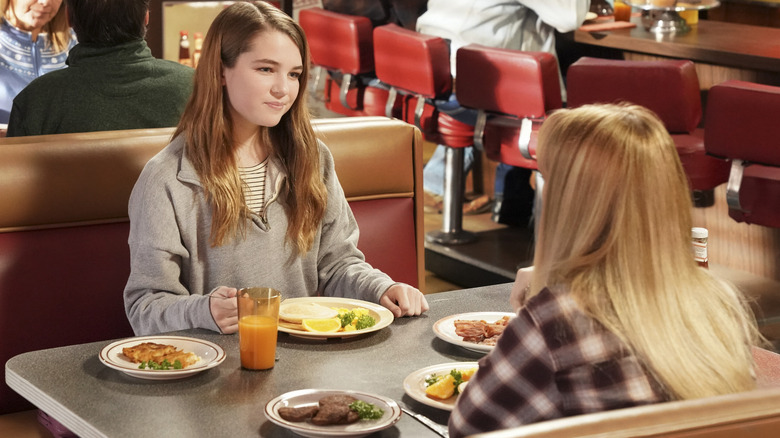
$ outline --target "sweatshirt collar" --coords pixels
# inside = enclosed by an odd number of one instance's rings
[[[182,151],[180,160],[179,169],[177,176],[179,180],[185,182],[197,185],[203,187],[197,172],[187,155],[187,151],[184,140],[184,134],[178,136],[173,140]],[[276,159],[272,157],[268,163],[268,170],[267,177],[272,183],[270,187],[278,188],[283,180],[287,177]]]

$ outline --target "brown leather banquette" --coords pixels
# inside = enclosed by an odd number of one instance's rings
[[[146,162],[169,142],[174,129],[160,129],[86,133],[0,139],[0,337],[0,364],[23,352],[66,345],[133,336],[125,315],[122,294],[129,272],[127,204],[132,187]],[[422,160],[420,132],[411,125],[381,117],[316,119],[315,129],[331,150],[335,158],[337,172],[361,230],[359,245],[369,262],[398,281],[420,286],[423,280],[422,193]],[[2,382],[0,389],[0,415],[33,407]]]

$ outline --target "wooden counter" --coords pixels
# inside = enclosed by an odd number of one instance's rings
[[[645,30],[638,16],[632,19],[638,24],[636,28],[599,32],[575,31],[573,37],[575,43],[588,46],[615,49],[622,52],[625,59],[646,59],[669,58],[692,59],[696,64],[703,90],[726,79],[737,79],[773,85],[780,85],[780,29],[706,20],[700,20],[698,24],[691,26],[691,31],[681,35],[659,35]]]

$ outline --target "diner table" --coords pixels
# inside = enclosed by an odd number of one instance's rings
[[[438,338],[433,330],[434,323],[440,319],[457,314],[471,312],[511,312],[509,298],[511,283],[488,286],[426,295],[431,309],[421,316],[397,318],[390,325],[375,332],[354,337],[310,340],[279,332],[277,348],[278,359],[274,368],[265,372],[241,369],[238,348],[238,335],[224,335],[201,329],[174,332],[170,334],[197,338],[215,343],[224,349],[227,358],[220,365],[183,379],[158,381],[140,379],[108,367],[99,360],[99,352],[113,340],[34,351],[15,356],[6,363],[6,381],[9,386],[80,437],[177,436],[289,437],[298,435],[266,419],[264,408],[269,401],[289,391],[311,389],[354,390],[379,395],[398,401],[442,426],[447,424],[449,412],[419,402],[405,394],[403,381],[410,374],[430,366],[453,362],[474,362],[484,356]],[[393,426],[375,433],[371,437],[434,437],[438,435],[405,412]]]

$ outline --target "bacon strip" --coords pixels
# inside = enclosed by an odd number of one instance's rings
[[[503,332],[509,321],[509,316],[505,316],[491,324],[483,320],[454,320],[456,335],[463,337],[464,342],[470,342],[483,345],[495,345],[498,338]]]

